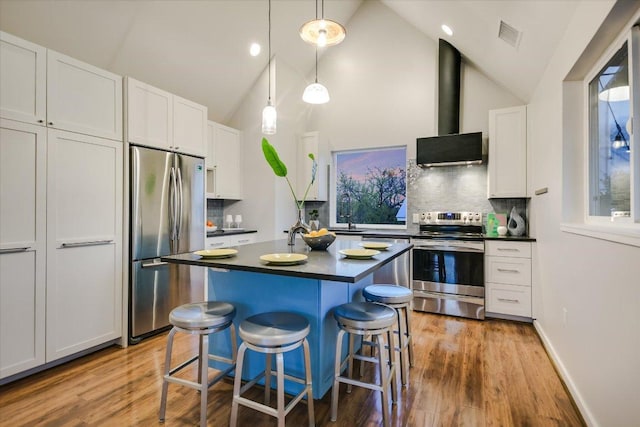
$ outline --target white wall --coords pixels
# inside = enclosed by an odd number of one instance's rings
[[[576,93],[575,83],[563,86],[563,81],[612,7],[614,1],[586,2],[581,3],[529,104],[528,115],[532,150],[533,188],[548,187],[549,193],[531,199],[531,219],[534,223],[537,241],[535,256],[538,260],[537,283],[535,290],[537,328],[560,370],[589,425],[612,426],[627,426],[636,424],[640,418],[640,362],[640,262],[640,248],[577,235],[561,231],[562,218],[576,220],[576,215],[563,214],[563,209],[575,211],[574,203],[581,203],[583,198],[571,193],[582,190],[582,151],[576,148],[576,139],[568,126],[575,126],[575,114],[563,110],[563,97]],[[566,308],[566,323],[563,313]]]

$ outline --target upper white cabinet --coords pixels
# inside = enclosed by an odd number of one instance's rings
[[[320,144],[319,133],[318,131],[304,133],[300,138],[297,148],[297,168],[296,191],[296,196],[300,198],[304,197],[304,193],[311,180],[313,163],[309,156],[311,152],[314,156],[317,163],[316,180],[309,190],[306,199],[308,201],[327,201],[327,195],[326,159]]]
[[[489,138],[488,161],[488,198],[510,198],[527,197],[527,124],[526,106],[521,106],[505,109],[493,110],[489,111]]]
[[[123,144],[116,141],[49,129],[48,133],[47,198],[47,275],[46,346],[47,360],[53,360],[79,352],[121,336],[122,302],[122,256]]]
[[[127,137],[129,142],[193,155],[205,157],[207,148],[207,108],[127,76]]]
[[[45,48],[12,36],[6,33],[0,33],[0,113],[2,117],[59,129],[117,140],[122,140],[122,77]]]
[[[4,378],[45,363],[46,233],[46,173],[46,129],[40,126],[7,120],[0,120],[0,378]]]
[[[4,32],[0,32],[0,117],[35,124],[44,125],[46,120],[46,48],[23,40]]]
[[[207,186],[206,190],[208,198],[240,200],[242,195],[241,153],[242,149],[241,134],[239,130],[210,121],[208,123],[208,150],[205,162],[207,170]]]

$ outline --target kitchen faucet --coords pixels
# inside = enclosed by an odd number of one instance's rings
[[[341,218],[346,218],[348,223],[348,230],[356,229],[356,225],[351,222],[352,214],[352,209],[350,193],[346,192],[341,195]],[[344,213],[345,203],[347,207],[347,214]]]

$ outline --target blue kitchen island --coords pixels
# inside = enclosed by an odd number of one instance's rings
[[[308,319],[311,329],[308,339],[310,344],[314,398],[320,399],[332,386],[335,355],[335,341],[338,329],[331,313],[332,307],[356,300],[362,300],[362,289],[373,282],[373,273],[411,249],[412,245],[397,243],[369,259],[350,259],[339,253],[341,249],[360,248],[359,242],[338,239],[325,251],[310,250],[299,238],[295,246],[288,246],[286,239],[239,246],[237,255],[223,259],[205,258],[190,253],[162,257],[162,261],[208,267],[208,300],[228,301],[236,306],[237,313],[235,321],[236,327],[244,319],[255,314],[268,311],[288,311],[302,315]],[[294,265],[277,265],[261,261],[259,256],[273,253],[297,253],[307,255],[307,261]],[[252,378],[264,369],[264,355],[247,351],[244,373],[246,379]],[[285,353],[285,369],[293,375],[303,377],[303,367],[302,350]],[[214,334],[211,338],[211,352],[230,356],[228,335]],[[298,384],[286,382],[285,388],[288,393],[296,393],[300,390]]]

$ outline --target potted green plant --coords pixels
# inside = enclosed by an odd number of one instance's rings
[[[290,228],[288,241],[289,245],[295,245],[295,234],[299,232],[305,234],[310,231],[310,227],[304,222],[303,213],[303,209],[305,200],[311,187],[315,181],[317,168],[317,163],[313,154],[309,152],[308,157],[313,161],[311,181],[306,188],[303,198],[298,198],[287,176],[287,167],[279,157],[275,148],[270,144],[266,138],[262,138],[262,148],[264,156],[268,164],[270,165],[276,176],[284,177],[289,187],[298,211],[297,222]]]

